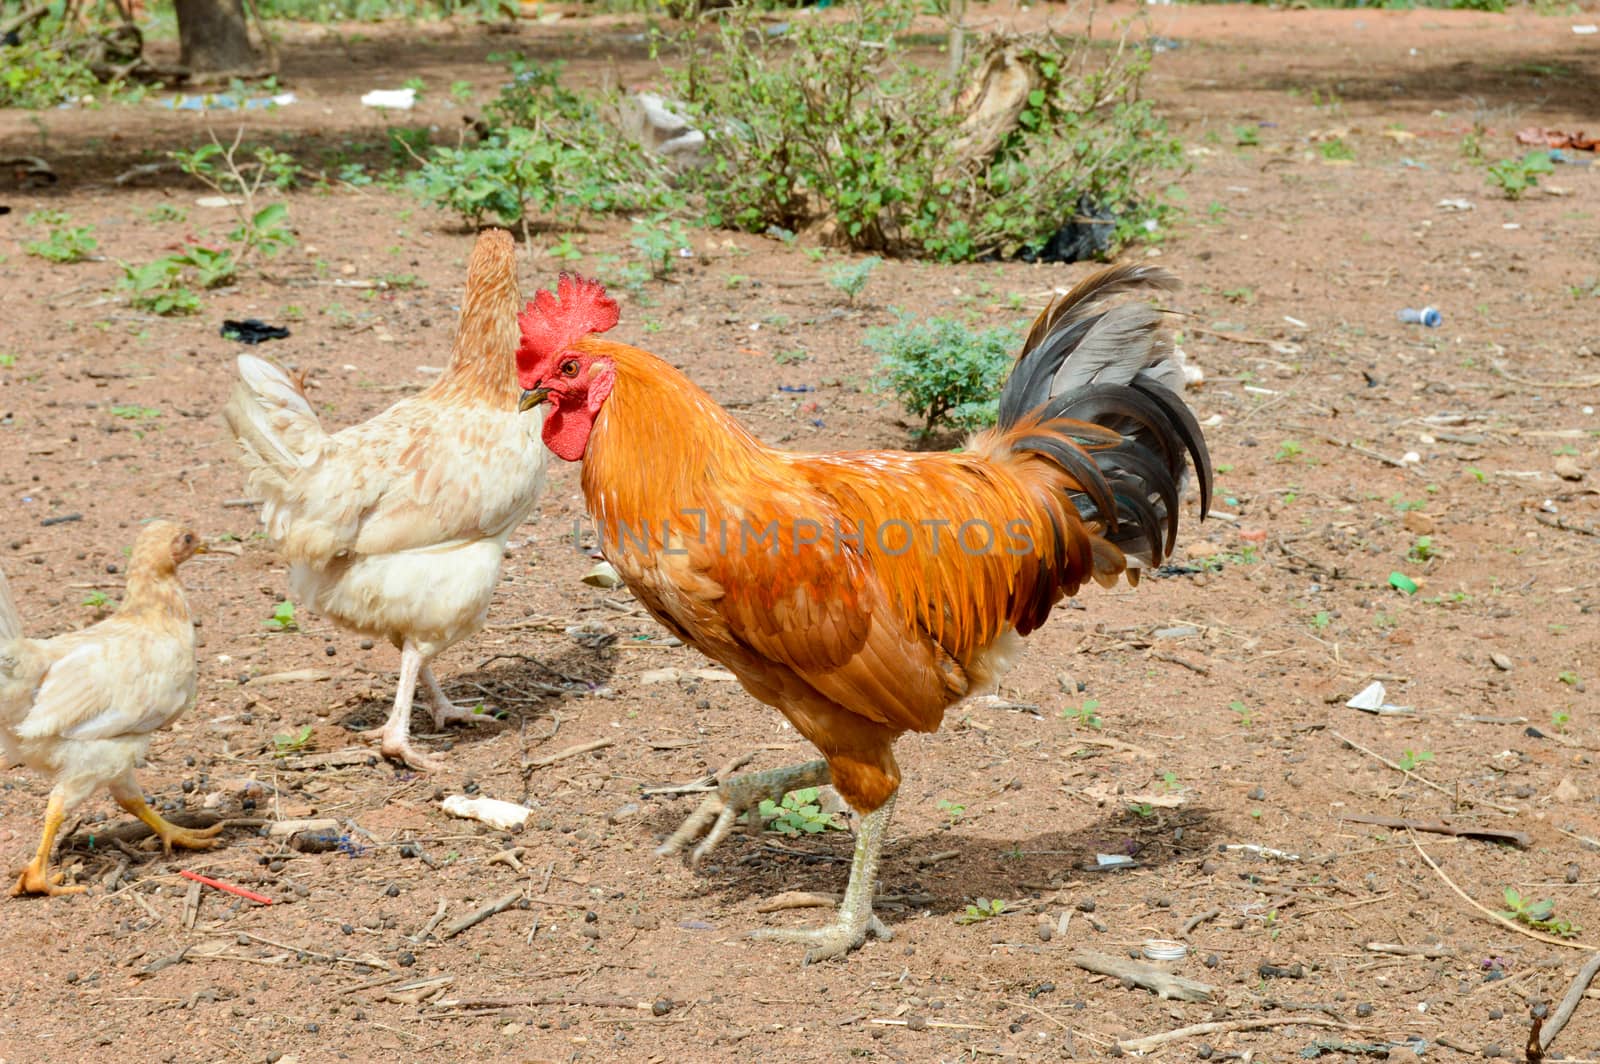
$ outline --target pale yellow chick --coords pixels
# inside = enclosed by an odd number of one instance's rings
[[[8,757],[54,779],[39,849],[12,889],[12,895],[77,893],[86,888],[61,885],[61,874],[47,875],[56,834],[67,816],[104,782],[117,803],[152,828],[169,852],[173,844],[192,849],[210,848],[222,825],[201,830],[181,828],[165,820],[146,803],[133,770],[143,762],[154,733],[172,722],[195,703],[197,673],[194,626],[177,573],[178,565],[205,548],[191,530],[167,520],[147,524],[134,543],[124,598],[114,615],[84,630],[47,639],[23,638],[20,617],[2,573],[0,577],[0,748]]]

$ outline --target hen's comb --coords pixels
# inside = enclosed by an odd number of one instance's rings
[[[557,293],[540,289],[518,317],[521,339],[518,355],[519,367],[527,367],[544,361],[565,350],[584,336],[609,330],[617,324],[620,314],[617,302],[608,296],[602,283],[562,272],[559,278]]]

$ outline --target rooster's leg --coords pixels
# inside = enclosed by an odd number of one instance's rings
[[[874,914],[872,904],[884,835],[894,807],[895,796],[891,795],[884,804],[863,818],[857,837],[849,882],[836,921],[832,924],[818,929],[762,929],[753,933],[755,937],[804,943],[810,946],[805,956],[805,964],[841,956],[861,946],[870,934],[888,942],[893,933]]]
[[[420,671],[421,677],[428,688],[433,708],[432,715],[436,727],[441,730],[451,723],[475,723],[485,719],[485,714],[479,713],[472,708],[457,705],[450,701],[432,671],[429,665],[423,664]]]
[[[705,837],[691,853],[691,862],[698,862],[720,842],[740,815],[749,810],[754,817],[762,799],[780,800],[782,796],[797,789],[827,784],[832,780],[828,765],[824,759],[743,775],[719,782],[718,789],[655,851],[660,856],[679,852],[710,825]]]
[[[411,708],[419,673],[424,666],[421,651],[408,639],[402,646],[399,679],[393,709],[382,728],[364,734],[367,738],[377,737],[380,743],[380,750],[385,756],[420,771],[440,771],[445,767],[443,762],[418,752],[411,744],[410,737]]]
[[[42,837],[35,857],[24,869],[11,892],[13,896],[32,894],[58,895],[80,893],[87,889],[83,886],[61,886],[62,873],[48,874],[48,867],[56,836],[66,816],[64,792],[59,786],[52,790],[48,800]]]
[[[187,849],[204,850],[216,845],[216,837],[226,826],[219,823],[206,828],[186,828],[170,823],[148,805],[130,767],[122,776],[110,782],[108,788],[114,800],[124,809],[146,824],[161,839],[165,853],[170,855],[174,845]]]

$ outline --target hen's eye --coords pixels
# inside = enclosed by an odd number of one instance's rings
[[[580,365],[578,361],[574,359],[569,359],[561,364],[560,371],[565,377],[572,377],[576,376],[580,369]]]

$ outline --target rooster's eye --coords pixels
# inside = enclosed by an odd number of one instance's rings
[[[569,359],[561,364],[560,371],[565,377],[575,377],[579,371],[580,365],[578,361],[574,359]]]

